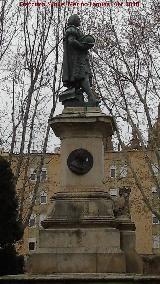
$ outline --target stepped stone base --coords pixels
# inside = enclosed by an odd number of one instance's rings
[[[39,240],[39,247],[38,252],[30,256],[27,269],[31,273],[42,273],[46,274],[53,273],[74,273],[78,272],[82,273],[111,272],[126,272],[126,267],[125,256],[120,247],[120,234],[118,230],[113,228],[68,228],[64,229],[60,228],[58,229],[49,229],[40,231]]]
[[[49,253],[37,254],[39,253],[33,255],[30,259],[28,263],[28,268],[30,273],[37,274],[41,274],[64,273],[95,273],[104,272],[108,273],[113,272],[121,272],[119,273],[125,272],[125,256],[121,253],[110,253],[106,254],[100,253],[84,253],[86,254],[77,253],[71,254]]]
[[[115,273],[123,273],[127,272],[132,273],[143,273],[143,267],[141,259],[137,254],[135,250],[135,232],[124,229],[120,230],[112,227],[106,227],[108,226],[97,222],[97,224],[92,224],[81,227],[74,227],[74,224],[67,225],[70,227],[65,227],[64,224],[58,226],[58,228],[52,228],[39,231],[39,239],[37,252],[30,255],[26,267],[27,272],[34,274],[71,273]],[[55,222],[52,226],[56,227]]]

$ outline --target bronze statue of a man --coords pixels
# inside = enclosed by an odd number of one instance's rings
[[[90,35],[85,35],[79,30],[80,22],[80,17],[76,14],[72,14],[69,18],[65,31],[64,36],[64,43],[63,66],[63,78],[62,76],[63,85],[69,89],[75,88],[76,91],[82,89],[82,92],[86,93],[88,97],[88,102],[95,102],[96,100],[92,93],[91,86],[91,79],[92,77],[89,62],[88,54],[88,50],[93,47],[95,42],[94,38]]]

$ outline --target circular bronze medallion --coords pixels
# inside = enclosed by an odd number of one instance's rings
[[[68,168],[73,172],[79,175],[82,175],[87,173],[92,168],[93,164],[93,157],[90,152],[84,149],[80,148],[71,152],[68,157],[67,162]]]

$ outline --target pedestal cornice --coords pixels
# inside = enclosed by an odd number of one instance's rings
[[[72,134],[72,138],[74,135],[82,137],[85,135],[88,135],[88,131],[90,132],[90,136],[95,135],[106,137],[113,135],[113,134],[116,129],[115,123],[114,122],[113,117],[103,114],[100,110],[95,112],[87,110],[88,111],[82,111],[81,107],[78,112],[77,108],[74,112],[74,108],[72,108],[72,113],[71,110],[55,117],[54,117],[48,121],[51,127],[56,135],[57,136],[62,138],[63,137],[67,135],[67,136]],[[91,131],[92,128],[92,133]]]

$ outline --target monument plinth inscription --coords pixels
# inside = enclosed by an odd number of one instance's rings
[[[48,217],[41,223],[45,230],[40,230],[39,235],[38,248],[36,253],[30,255],[28,263],[28,271],[32,273],[74,273],[79,272],[83,273],[112,272],[141,272],[141,266],[136,258],[135,247],[135,226],[130,220],[129,215],[120,219],[119,212],[124,213],[126,208],[115,207],[114,201],[106,191],[103,184],[104,174],[104,147],[103,143],[104,139],[112,135],[116,129],[112,117],[103,114],[98,106],[98,103],[91,90],[91,75],[88,57],[88,50],[94,46],[94,38],[90,35],[84,36],[79,29],[80,21],[78,15],[73,15],[69,18],[64,35],[63,83],[67,90],[61,94],[60,99],[65,107],[62,114],[52,118],[49,123],[56,136],[61,138],[61,175],[59,192],[53,195],[52,200],[52,207],[48,213]],[[88,102],[84,102],[84,92],[87,94]],[[133,264],[135,258],[136,265]]]

